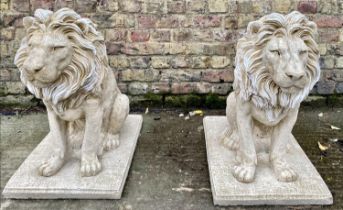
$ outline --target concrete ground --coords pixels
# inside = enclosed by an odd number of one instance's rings
[[[337,209],[343,209],[343,131],[330,128],[333,125],[343,129],[343,108],[317,108],[302,106],[298,120],[293,132],[298,141],[329,187],[334,197],[334,205],[329,207],[315,206],[264,206],[242,207],[215,207],[212,202],[206,154],[205,142],[202,124],[202,117],[198,116],[191,117],[188,121],[178,116],[183,110],[154,110],[144,115],[143,126],[131,167],[121,200],[10,200],[1,198],[1,210],[6,209],[47,209],[51,210],[58,209],[121,209],[145,209],[149,210],[170,209],[192,209],[196,210],[209,209]],[[1,191],[10,177],[40,141],[48,133],[48,125],[45,112],[12,115],[5,111],[1,117]],[[204,110],[205,115],[225,115],[224,110]],[[318,141],[330,148],[325,152],[321,152],[318,147]]]

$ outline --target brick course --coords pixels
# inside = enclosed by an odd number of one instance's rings
[[[331,94],[342,93],[343,57],[343,1],[339,0],[247,0],[242,1],[212,0],[97,0],[3,0],[0,5],[1,9],[0,23],[1,27],[0,39],[1,43],[0,86],[0,96],[29,94],[20,87],[18,71],[13,63],[14,56],[24,34],[22,23],[22,18],[27,15],[32,15],[36,8],[46,8],[56,10],[62,7],[70,7],[93,20],[104,35],[110,64],[114,71],[118,71],[118,83],[123,92],[133,95],[137,95],[149,93],[166,94],[210,94],[227,95],[232,86],[236,41],[244,32],[249,22],[269,13],[274,12],[288,13],[294,10],[298,10],[304,13],[319,25],[319,46],[321,54],[321,67],[324,75],[311,93],[318,94]]]

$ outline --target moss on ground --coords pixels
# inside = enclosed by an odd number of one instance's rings
[[[130,104],[131,108],[136,109],[144,109],[145,107],[168,108],[192,108],[196,107],[200,108],[217,109],[224,109],[226,106],[226,100],[227,96],[222,96],[213,94],[201,95],[194,94],[178,95],[164,95],[149,93],[148,94],[136,96],[129,96],[130,100]],[[42,106],[41,100],[35,98],[31,95],[7,95],[5,96],[0,96],[0,109],[18,109],[22,109],[33,108],[38,106]],[[343,94],[339,95],[317,96],[319,95],[310,96],[302,102],[302,106],[322,107],[326,106],[335,107],[343,107]]]
[[[342,107],[343,105],[343,95],[329,95],[327,98],[327,105],[329,106],[333,106]]]

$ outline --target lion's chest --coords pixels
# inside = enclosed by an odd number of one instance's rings
[[[258,108],[254,107],[252,110],[252,115],[254,119],[258,121],[264,125],[269,126],[274,126],[276,125],[287,115],[288,111],[283,109],[279,110],[262,110]]]
[[[70,109],[61,111],[61,110],[54,109],[55,113],[62,119],[66,121],[74,121],[84,117],[84,114],[82,109],[80,108],[76,108],[78,109]]]

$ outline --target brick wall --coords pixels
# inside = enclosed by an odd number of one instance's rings
[[[266,0],[262,1],[244,0],[239,1],[225,0],[86,0],[1,0],[1,59],[0,73],[1,85],[1,98],[10,102],[23,99],[30,100],[30,96],[20,83],[18,71],[13,63],[13,58],[24,33],[22,26],[22,17],[33,13],[36,8],[43,8],[56,10],[62,7],[70,7],[93,20],[98,25],[98,29],[104,34],[111,67],[118,70],[118,77],[119,85],[123,92],[133,95],[143,95],[147,93],[152,93],[168,95],[193,93],[200,94],[208,94],[227,95],[230,90],[233,79],[234,60],[236,43],[237,39],[244,33],[247,23],[273,11],[283,13],[298,10],[304,13],[319,25],[319,42],[321,57],[322,76],[321,81],[317,84],[313,94],[343,94],[343,0]]]

